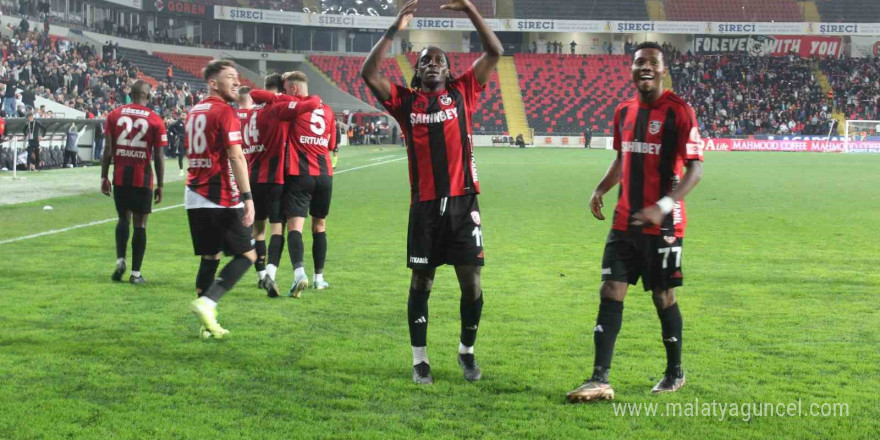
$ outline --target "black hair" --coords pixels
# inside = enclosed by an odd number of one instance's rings
[[[633,49],[633,55],[640,50],[645,49],[654,49],[659,51],[663,57],[664,61],[666,59],[666,55],[664,50],[662,46],[655,42],[650,42],[646,41],[639,44]]]
[[[422,57],[426,54],[428,50],[433,48],[439,50],[443,53],[447,66],[449,72],[446,79],[446,88],[449,89],[454,78],[451,72],[451,63],[447,54],[443,50],[433,46],[427,46],[419,53],[414,70],[414,74],[409,85],[413,89],[421,89],[422,85],[421,78],[418,73],[418,65]]]
[[[283,92],[283,84],[282,75],[278,73],[272,73],[265,78],[264,85],[265,89],[269,91],[276,92]]]

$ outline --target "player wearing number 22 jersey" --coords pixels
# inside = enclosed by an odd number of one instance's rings
[[[132,272],[128,282],[142,285],[145,281],[140,272],[146,246],[146,223],[154,199],[151,161],[155,162],[156,187],[155,192],[155,203],[161,203],[164,172],[164,156],[161,149],[167,145],[167,135],[164,123],[160,117],[145,106],[149,102],[150,84],[137,80],[132,86],[131,95],[134,103],[117,108],[108,115],[105,129],[108,139],[102,162],[102,192],[110,196],[109,166],[112,160],[114,166],[112,182],[114,199],[119,219],[116,230],[117,265],[111,279],[120,282],[126,269],[125,261],[130,221],[134,222],[132,242]]]
[[[598,219],[604,221],[602,197],[619,183],[620,189],[611,230],[606,241],[601,270],[600,306],[593,334],[595,354],[592,376],[579,387],[566,395],[572,403],[614,399],[614,392],[609,383],[609,374],[615,341],[622,324],[623,302],[629,285],[635,285],[641,277],[645,291],[651,291],[661,326],[662,339],[666,352],[667,367],[663,377],[651,391],[658,393],[675,392],[685,384],[685,376],[681,366],[682,332],[682,319],[675,295],[676,288],[683,285],[682,254],[686,220],[684,198],[698,183],[702,174],[703,148],[694,111],[686,102],[672,92],[663,90],[663,78],[667,73],[665,56],[661,46],[655,43],[643,43],[636,47],[631,68],[632,80],[638,95],[623,102],[615,110],[613,146],[617,154],[605,175],[593,192],[590,201],[591,212]]]
[[[234,286],[250,267],[256,258],[251,242],[254,207],[247,170],[247,164],[241,149],[242,139],[240,121],[229,103],[238,99],[239,77],[232,61],[216,60],[209,63],[204,70],[209,96],[191,108],[185,122],[187,156],[189,165],[185,201],[195,255],[202,256],[195,289],[200,297],[191,303],[191,310],[203,325],[199,335],[204,338],[222,338],[228,333],[216,320],[216,306],[221,297]],[[234,258],[215,277],[221,251]]]

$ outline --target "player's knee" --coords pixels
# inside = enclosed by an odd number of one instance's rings
[[[672,306],[676,303],[675,290],[674,288],[663,290],[655,290],[652,295],[653,302],[657,310],[662,310]]]
[[[475,302],[481,298],[482,294],[482,290],[479,284],[461,285],[461,300],[468,302]]]
[[[326,224],[324,219],[319,219],[313,218],[312,224],[311,225],[311,229],[313,234],[320,233],[322,233],[326,231]]]
[[[616,301],[623,302],[627,289],[627,284],[623,282],[609,281],[604,281],[600,288],[600,298],[611,299]]]
[[[420,271],[414,270],[412,275],[411,284],[411,288],[415,290],[422,291],[429,291],[432,289],[433,281],[433,272],[425,271]]]
[[[133,222],[135,227],[140,228],[146,228],[148,215],[144,214],[133,214]]]

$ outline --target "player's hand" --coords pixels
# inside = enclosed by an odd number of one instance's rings
[[[107,178],[102,178],[101,183],[101,192],[106,195],[109,196],[111,195],[111,183],[109,179]]]
[[[161,187],[156,187],[154,191],[154,202],[156,205],[160,204],[163,198],[163,188]]]
[[[605,218],[601,211],[604,205],[602,198],[603,196],[597,192],[593,191],[590,201],[590,208],[591,212],[596,219],[604,221]]]
[[[245,227],[249,227],[253,224],[255,216],[255,212],[254,205],[252,200],[245,200],[244,203],[244,215],[242,223]]]
[[[417,11],[416,7],[418,3],[418,0],[409,0],[404,6],[400,8],[397,18],[394,24],[396,25],[398,30],[404,30],[407,26],[410,21],[413,17],[413,13]]]
[[[450,2],[444,5],[441,5],[441,9],[456,11],[463,11],[473,6],[469,0],[451,0]]]
[[[661,224],[665,216],[658,205],[654,204],[647,207],[633,215],[631,224],[635,226],[657,225]]]

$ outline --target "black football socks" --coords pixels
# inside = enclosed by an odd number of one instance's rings
[[[303,267],[304,251],[304,246],[302,238],[302,233],[298,231],[289,231],[287,235],[289,255],[292,266],[295,269]]]
[[[220,272],[217,277],[208,289],[205,296],[217,303],[227,291],[231,290],[234,286],[248,270],[253,263],[243,255],[236,255]]]
[[[597,318],[597,323],[593,332],[595,348],[594,369],[592,380],[608,383],[608,371],[610,367],[612,359],[615,341],[621,327],[622,323],[623,302],[613,300],[602,297]]]
[[[130,223],[128,219],[124,217],[119,219],[116,228],[116,247],[117,259],[125,259],[129,236],[129,227]]]
[[[220,260],[210,260],[202,258],[200,261],[200,265],[196,280],[196,286],[199,297],[204,296],[215,279],[216,272],[219,265]]]
[[[145,252],[147,240],[146,229],[139,227],[135,227],[132,236],[132,252],[133,256],[132,261],[132,272],[140,273],[140,272]]]
[[[658,310],[658,316],[661,322],[663,342],[665,347],[667,358],[667,368],[665,373],[667,376],[678,377],[682,377],[681,364],[682,338],[683,321],[677,302],[673,305],[662,310]]]
[[[471,301],[462,297],[460,301],[461,332],[460,343],[466,347],[473,347],[477,336],[477,332],[484,302],[482,292],[476,301]]]
[[[415,347],[426,347],[428,316],[428,300],[430,295],[430,291],[417,290],[411,288],[409,294],[407,308],[411,345]]]
[[[324,267],[327,253],[327,241],[326,232],[312,233],[313,240],[312,249],[314,268],[314,274],[323,274]]]
[[[255,270],[259,273],[265,271],[266,257],[267,253],[267,249],[265,240],[255,240],[254,247],[256,252],[257,258],[254,264]]]
[[[280,264],[280,259],[283,252],[284,244],[284,236],[279,234],[280,235],[271,235],[268,250],[267,263],[276,267]]]

